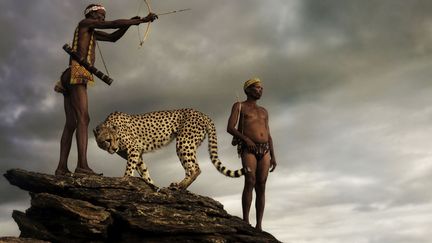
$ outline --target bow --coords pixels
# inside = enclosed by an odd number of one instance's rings
[[[141,35],[139,25],[137,26],[138,32],[139,42],[140,40],[139,46],[142,47],[150,31],[150,27],[151,21],[149,21],[148,23],[147,21],[147,26],[144,34],[142,39],[141,40]],[[166,15],[181,12],[191,10],[190,8],[185,8],[187,9],[181,9],[157,14],[158,16],[162,15]],[[151,7],[148,1],[147,0],[143,0],[144,4],[145,3],[148,10],[148,13],[151,13],[152,11]],[[142,4],[142,2],[140,2],[140,3],[137,14],[138,15],[140,11]]]
[[[151,22],[147,22],[147,26],[144,34],[142,39],[141,40],[141,35],[139,25],[137,26],[138,30],[139,41],[140,41],[139,45],[141,48],[148,35],[150,31],[150,26]],[[147,8],[148,12],[148,13],[152,12],[151,7],[147,0],[143,0]],[[141,8],[142,4],[142,2],[140,2],[137,15],[138,15],[139,12]]]

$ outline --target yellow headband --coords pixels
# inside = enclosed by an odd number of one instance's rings
[[[254,78],[247,80],[244,84],[244,90],[245,90],[250,86],[257,83],[261,83],[261,80],[258,78]]]

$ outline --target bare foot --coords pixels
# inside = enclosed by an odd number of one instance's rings
[[[60,169],[58,169],[55,171],[55,175],[58,176],[71,176],[72,174],[68,169],[64,170]]]
[[[75,173],[78,174],[94,175],[97,176],[103,176],[103,173],[96,173],[92,170],[90,169],[78,168],[78,166],[75,170]]]
[[[263,230],[262,231],[262,226],[260,225],[256,225],[256,227],[255,227],[258,231],[262,232]]]
[[[252,227],[249,221],[249,219],[247,219],[243,218],[243,221]]]

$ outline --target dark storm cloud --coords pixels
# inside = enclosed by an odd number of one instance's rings
[[[319,35],[340,34],[349,39],[349,43],[354,50],[359,49],[367,52],[371,47],[373,51],[380,47],[394,51],[412,51],[411,47],[406,50],[393,49],[400,46],[412,47],[421,42],[422,38],[418,38],[431,30],[425,26],[431,19],[430,12],[432,9],[432,3],[425,1],[412,1],[408,4],[404,1],[391,1],[387,0],[383,1],[372,0],[362,1],[346,1],[342,4],[336,0],[326,0],[324,1],[306,1],[303,10],[304,26],[310,33]]]
[[[286,97],[294,97],[299,93],[303,96],[308,93],[322,92],[342,83],[346,83],[352,77],[353,73],[368,72],[397,63],[402,62],[408,58],[417,58],[424,55],[429,55],[432,49],[431,34],[431,16],[432,4],[427,1],[415,1],[408,4],[404,1],[343,1],[302,1],[302,5],[297,9],[301,11],[296,28],[292,28],[288,25],[277,32],[270,22],[266,28],[279,35],[272,35],[269,45],[273,45],[266,61],[260,64],[265,66],[266,74],[276,81],[276,87],[271,91],[277,94],[281,91],[287,92]],[[289,51],[289,45],[305,49],[301,55]]]

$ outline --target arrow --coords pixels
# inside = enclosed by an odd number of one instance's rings
[[[184,9],[176,10],[172,11],[163,13],[157,14],[158,16],[171,14],[185,11],[191,10],[191,8],[188,8]]]

